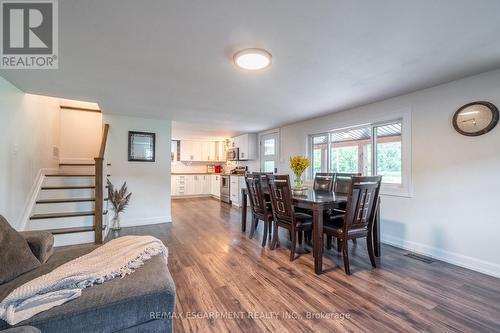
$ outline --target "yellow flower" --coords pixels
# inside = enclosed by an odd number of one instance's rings
[[[290,157],[290,166],[292,170],[297,177],[300,177],[305,170],[310,166],[310,161],[309,159],[305,157],[300,155],[295,155],[297,156]]]

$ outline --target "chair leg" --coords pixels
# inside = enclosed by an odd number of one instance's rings
[[[280,243],[279,245],[278,227],[278,226],[274,221],[272,222],[274,226],[273,229],[273,234],[272,241],[270,247],[273,250],[278,247],[279,247]]]
[[[327,236],[326,238],[327,242],[327,250],[331,250],[332,246],[332,236],[328,235]]]
[[[374,252],[372,235],[370,232],[367,237],[367,244],[368,252],[372,267],[376,269],[376,265]]]
[[[295,259],[295,255],[297,236],[297,232],[291,232],[291,246],[290,261],[293,261]]]
[[[258,218],[254,215],[252,215],[252,223],[249,237],[251,240],[254,236],[258,223]]]
[[[268,237],[270,241],[272,239],[273,227],[273,221],[270,221],[268,224],[269,230]]]
[[[339,253],[342,249],[342,243],[340,238],[337,238],[337,250]]]
[[[262,247],[265,247],[267,241],[268,235],[268,226],[269,222],[265,220],[264,221],[264,227],[262,242]]]
[[[342,242],[342,249],[344,265],[345,271],[347,275],[351,275],[350,270],[349,259],[348,252],[347,239],[343,239]]]
[[[357,244],[357,239],[352,239],[353,243],[353,244]]]
[[[300,246],[302,246],[303,240],[303,231],[298,231],[298,242]]]

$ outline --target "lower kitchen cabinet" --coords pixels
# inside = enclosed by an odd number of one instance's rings
[[[241,190],[246,187],[245,177],[243,176],[231,175],[230,178],[230,199],[233,205],[239,207],[243,206],[242,205],[242,201]],[[250,201],[247,201],[247,205],[248,203]]]
[[[171,194],[173,197],[190,196],[211,196],[220,197],[220,175],[204,174],[187,174],[183,175],[171,175]]]
[[[211,195],[217,198],[220,198],[220,192],[221,180],[220,175],[216,174],[217,175],[211,175]]]

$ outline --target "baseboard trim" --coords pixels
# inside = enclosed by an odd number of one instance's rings
[[[53,173],[59,170],[56,168],[41,168],[38,172],[34,182],[31,188],[20,217],[19,218],[16,223],[16,229],[21,231],[26,230],[30,215],[33,210],[35,203],[41,188],[45,178],[45,174],[49,173]]]
[[[147,225],[151,225],[165,223],[171,223],[172,219],[170,215],[166,216],[163,216],[146,218],[134,219],[121,219],[120,223],[121,227],[129,227]],[[109,219],[110,227],[112,223],[112,218]]]
[[[495,277],[500,278],[500,265],[475,258],[437,248],[420,243],[409,241],[388,235],[381,235],[381,241],[386,244],[390,245],[420,254],[455,265]]]

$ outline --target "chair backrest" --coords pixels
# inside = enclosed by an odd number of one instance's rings
[[[294,212],[290,182],[289,175],[268,175],[269,190],[274,218],[276,222],[289,223],[294,223]]]
[[[352,177],[352,185],[349,192],[345,218],[344,223],[344,231],[346,235],[349,229],[370,228],[373,222],[377,206],[381,181],[382,177],[380,176],[373,176],[369,177]]]
[[[352,178],[357,176],[361,176],[361,173],[335,173],[335,175],[334,186],[333,191],[337,193],[347,194],[349,193],[352,181]]]
[[[250,173],[245,176],[246,185],[247,185],[248,194],[250,198],[250,206],[252,210],[255,214],[265,214],[265,207],[264,196],[261,183],[261,175],[257,174]]]
[[[329,191],[329,192],[333,191],[333,188],[335,176],[333,173],[316,173],[315,175],[313,189],[317,191]]]
[[[268,182],[267,175],[271,175],[274,173],[270,172],[254,172],[253,174],[259,176],[261,180],[261,184],[263,192],[264,192],[265,194],[268,189]]]

